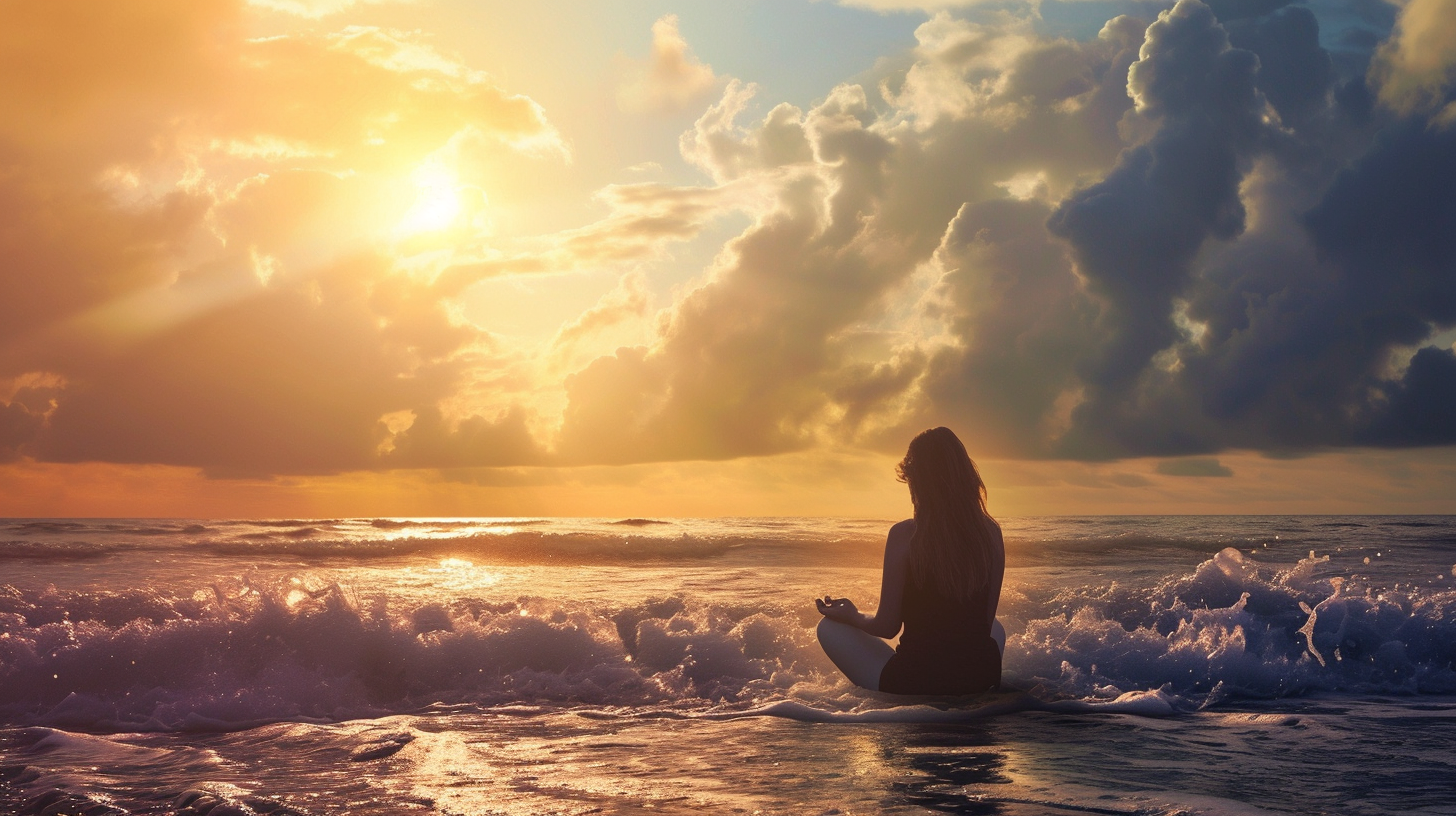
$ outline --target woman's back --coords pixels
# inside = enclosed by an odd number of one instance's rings
[[[1002,531],[986,510],[986,486],[961,442],[949,428],[936,427],[916,435],[895,471],[909,489],[915,518],[893,525],[887,538],[879,608],[873,617],[861,614],[849,599],[816,598],[816,606],[824,616],[817,633],[827,655],[856,685],[896,694],[955,695],[983,692],[998,687],[1004,630],[994,621],[1006,565]],[[899,645],[893,651],[884,640],[900,633]]]
[[[987,535],[994,542],[991,574],[981,586],[968,594],[952,596],[928,582],[917,582],[913,576],[907,576],[902,609],[903,629],[895,654],[885,666],[880,676],[879,691],[906,694],[965,694],[990,690],[999,684],[1001,661],[1000,649],[991,633],[1005,570],[1004,546],[999,528],[987,518]]]

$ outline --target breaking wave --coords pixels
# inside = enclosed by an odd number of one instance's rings
[[[412,711],[435,705],[536,706],[735,715],[757,711],[777,716],[852,718],[905,702],[853,689],[831,668],[814,641],[815,613],[788,587],[782,605],[733,603],[724,596],[684,593],[618,606],[553,597],[427,600],[323,582],[305,573],[267,585],[243,581],[176,592],[134,590],[88,593],[0,588],[0,721],[94,730],[233,729],[277,720],[330,721]],[[1009,632],[1004,681],[1041,704],[1116,705],[1146,713],[1196,708],[1240,698],[1270,698],[1321,692],[1421,694],[1456,692],[1456,592],[1431,587],[1369,591],[1353,580],[1320,574],[1326,562],[1312,555],[1284,569],[1254,562],[1230,547],[1184,573],[1147,588],[1117,585],[1053,591],[1009,584],[999,613]]]

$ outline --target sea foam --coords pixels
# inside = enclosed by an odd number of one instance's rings
[[[271,583],[255,580],[154,591],[85,592],[0,588],[0,721],[95,730],[230,729],[285,719],[324,722],[454,705],[674,711],[687,714],[750,712],[799,718],[884,717],[869,710],[902,708],[905,701],[854,689],[833,669],[814,641],[809,588],[787,587],[780,601],[747,604],[725,594],[679,591],[620,605],[549,594],[504,598],[421,596],[321,580],[306,573]],[[1005,686],[1029,692],[1033,704],[1156,715],[1238,699],[1336,692],[1417,694],[1456,692],[1456,592],[1444,589],[1366,590],[1358,581],[1320,574],[1325,563],[1313,555],[1286,567],[1255,562],[1232,548],[1152,587],[1113,584],[1073,589],[1008,585],[999,615],[1010,633],[1004,662]]]

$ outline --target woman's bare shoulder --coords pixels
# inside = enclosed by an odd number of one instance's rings
[[[915,520],[913,518],[904,520],[893,525],[890,530],[887,539],[887,546],[908,546],[909,542],[913,536],[915,529]]]

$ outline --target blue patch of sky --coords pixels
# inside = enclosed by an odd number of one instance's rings
[[[915,46],[914,30],[925,20],[925,14],[911,13],[884,14],[822,2],[789,2],[762,0],[755,2],[686,4],[679,13],[683,35],[716,71],[759,84],[764,104],[790,103],[805,108],[822,99],[837,85],[872,68],[880,58],[908,51]]]

